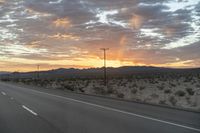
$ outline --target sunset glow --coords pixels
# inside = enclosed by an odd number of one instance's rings
[[[103,67],[103,54],[100,48],[104,47],[108,47],[107,58],[107,65],[110,67],[146,65],[148,66],[177,67],[183,68],[188,67],[200,67],[200,10],[200,1],[196,0],[151,0],[86,0],[59,0],[55,1],[51,0],[0,0],[0,71],[32,71],[36,70],[36,65],[40,64],[42,70],[46,70],[60,68],[69,68],[73,67],[78,68]]]

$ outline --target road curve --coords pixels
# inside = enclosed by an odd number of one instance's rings
[[[157,132],[168,133],[195,133],[200,132],[200,113],[191,112],[143,104],[123,101],[99,97],[77,94],[69,93],[57,90],[35,88],[31,87],[14,85],[0,82],[0,133],[153,133]]]

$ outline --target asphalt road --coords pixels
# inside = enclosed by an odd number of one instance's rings
[[[58,90],[42,89],[24,86],[24,87],[0,82],[0,133],[193,133],[200,132],[200,113],[191,112],[143,104],[123,101],[106,98],[85,95],[62,92]]]

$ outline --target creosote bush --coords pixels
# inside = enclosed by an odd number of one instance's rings
[[[139,90],[144,90],[145,88],[145,86],[141,86],[140,85]]]
[[[174,107],[176,105],[177,101],[174,97],[175,96],[171,96],[169,97],[169,101]]]
[[[187,93],[190,95],[194,95],[194,92],[192,88],[186,88]]]
[[[162,90],[166,87],[159,85],[161,86],[157,86],[157,88],[160,90]]]
[[[165,91],[164,89],[164,93],[168,94],[172,92],[171,91],[170,89],[166,89]]]
[[[117,97],[120,98],[124,98],[124,94],[122,93],[117,93]]]
[[[179,90],[175,92],[175,95],[181,97],[185,96],[185,92],[181,90]]]
[[[137,92],[137,89],[135,88],[130,91],[134,94],[138,93]]]

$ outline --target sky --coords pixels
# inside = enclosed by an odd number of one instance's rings
[[[0,71],[33,71],[37,69],[36,65],[40,65],[40,70],[46,70],[60,68],[78,68],[103,67],[103,52],[100,48],[110,48],[107,52],[107,65],[112,67],[127,66],[149,66],[170,67],[181,68],[200,67],[200,0],[0,0]]]

